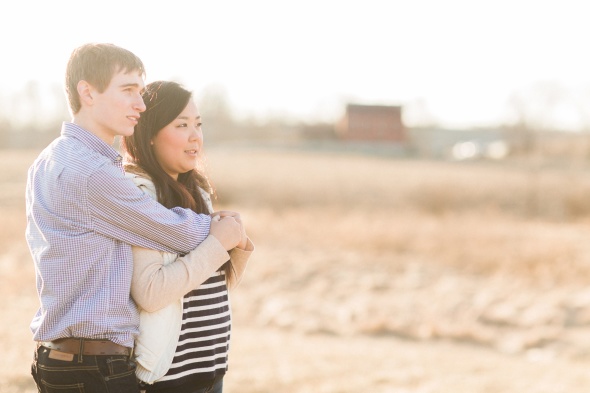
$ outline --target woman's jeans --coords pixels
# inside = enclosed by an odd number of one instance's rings
[[[40,346],[37,350],[32,365],[32,374],[40,393],[140,393],[135,374],[136,364],[124,355],[70,355]]]
[[[193,393],[222,393],[223,389],[223,378],[216,382],[216,383],[209,387],[199,389],[194,391]]]
[[[189,387],[191,383],[187,383],[188,387],[183,385],[182,392],[186,392],[190,391],[190,393],[222,393],[223,389],[223,378],[221,378],[209,386],[192,389]],[[176,390],[172,389],[167,389],[165,390],[158,390],[158,392],[167,393],[172,393]],[[150,391],[143,390],[141,392],[148,392]]]

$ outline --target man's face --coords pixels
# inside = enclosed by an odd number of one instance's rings
[[[94,125],[96,126],[94,131],[101,139],[110,144],[113,143],[115,136],[128,136],[132,135],[141,113],[146,109],[141,93],[145,86],[144,81],[141,75],[135,71],[125,73],[121,71],[113,76],[110,83],[105,90],[101,93],[92,88],[93,106],[92,113]]]

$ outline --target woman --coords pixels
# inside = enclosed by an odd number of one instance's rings
[[[231,322],[228,287],[235,287],[240,281],[253,246],[245,231],[238,213],[224,212],[213,213],[210,234],[196,249],[185,256],[133,247],[134,268],[131,293],[140,310],[140,333],[136,341],[137,375],[143,388],[148,392],[221,392],[227,367]],[[123,139],[122,145],[127,157],[126,172],[140,188],[167,207],[181,206],[199,213],[212,214],[211,186],[206,177],[196,169],[203,145],[200,114],[189,92],[177,83],[158,81],[148,85],[143,96],[146,106],[133,135]]]

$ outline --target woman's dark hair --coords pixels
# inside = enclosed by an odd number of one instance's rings
[[[200,214],[210,214],[211,212],[201,194],[200,188],[211,194],[213,190],[206,176],[195,169],[179,174],[177,181],[168,175],[157,160],[151,145],[151,141],[160,131],[174,120],[186,107],[193,94],[177,83],[166,81],[156,81],[147,85],[142,96],[147,109],[141,116],[133,134],[122,139],[121,144],[123,150],[126,154],[126,162],[141,169],[147,173],[155,185],[158,201],[168,208],[179,207],[188,208]],[[233,276],[233,271],[230,261],[223,266],[228,283]]]

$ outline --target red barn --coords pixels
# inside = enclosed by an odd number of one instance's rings
[[[346,108],[346,112],[344,116],[336,126],[336,133],[343,139],[365,141],[390,141],[405,142],[407,137],[405,127],[402,120],[402,106],[367,105],[349,104]]]

